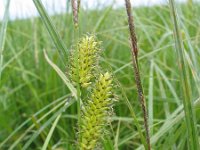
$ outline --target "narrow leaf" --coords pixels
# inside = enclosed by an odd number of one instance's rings
[[[53,132],[54,131],[57,124],[61,116],[61,114],[59,114],[56,118],[49,132],[49,134],[48,134],[44,144],[42,148],[42,150],[46,150],[50,140],[52,136]]]
[[[60,69],[61,68],[57,68],[59,67],[51,61],[48,57],[45,50],[44,51],[45,58],[47,61],[51,66],[57,73],[61,78],[67,86],[71,92],[73,96],[77,99],[77,91],[74,87],[70,82],[70,81],[66,76]]]
[[[43,5],[40,0],[33,0],[34,3],[42,19],[42,21],[45,25],[47,30],[50,35],[50,36],[59,52],[61,58],[64,63],[67,58],[67,49],[61,39],[61,38],[56,30],[56,29],[50,18],[45,9]]]
[[[181,37],[180,32],[177,16],[177,13],[175,8],[175,4],[174,0],[169,0],[169,3],[172,21],[173,21],[174,35],[176,50],[178,62],[178,67],[180,75],[181,86],[183,101],[185,116],[187,128],[188,138],[188,148],[192,150],[195,150],[200,149],[198,138],[197,125],[196,123],[193,102],[191,98],[191,90],[189,81],[187,77],[188,77],[187,67],[185,59],[183,44]]]
[[[3,65],[3,54],[5,42],[6,33],[8,20],[9,16],[9,12],[10,0],[8,0],[6,4],[4,15],[1,28],[0,35],[0,79],[1,81],[1,76]]]

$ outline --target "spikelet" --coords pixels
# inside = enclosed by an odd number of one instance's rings
[[[94,76],[94,72],[96,68],[96,66],[98,62],[98,54],[100,50],[99,47],[99,42],[97,42],[94,36],[86,36],[80,40],[77,46],[77,50],[73,50],[72,53],[70,65],[70,77],[74,84],[80,84],[81,87],[88,87],[91,83],[91,81]]]
[[[82,110],[82,115],[81,128],[79,133],[80,139],[80,143],[79,141],[80,146],[80,150],[93,150],[96,146],[100,139],[103,135],[104,129],[108,121],[105,118],[109,116],[109,113],[112,108],[113,99],[111,98],[112,94],[112,79],[111,75],[107,72],[104,74],[100,74],[99,79],[96,81],[95,86],[90,98],[85,106]]]

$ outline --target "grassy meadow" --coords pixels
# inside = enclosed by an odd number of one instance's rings
[[[106,132],[103,138],[102,148],[106,150],[121,150],[144,149],[137,126],[140,126],[144,135],[144,127],[143,116],[138,98],[131,57],[128,24],[125,7],[114,9],[111,7],[93,10],[81,9],[79,15],[79,25],[78,32],[74,26],[72,13],[60,14],[49,17],[55,26],[55,30],[64,44],[64,50],[67,50],[66,55],[62,56],[61,51],[57,48],[63,44],[56,46],[48,32],[53,30],[44,25],[45,18],[38,17],[21,20],[8,21],[6,26],[6,17],[1,23],[1,29],[6,29],[6,33],[0,37],[1,43],[5,39],[5,44],[3,52],[3,59],[1,67],[0,92],[0,150],[18,150],[25,149],[29,150],[44,149],[46,143],[46,149],[65,150],[74,150],[77,143],[77,102],[70,97],[71,93],[65,81],[65,76],[61,78],[63,74],[58,72],[59,68],[65,75],[68,71],[69,57],[69,52],[74,46],[77,40],[87,34],[94,33],[101,44],[103,51],[100,60],[102,68],[99,72],[111,71],[114,78],[114,88],[117,100],[113,107],[114,115],[110,118],[111,122],[106,128]],[[141,79],[147,106],[149,127],[152,149],[159,150],[183,150],[192,148],[187,146],[191,142],[187,132],[190,127],[186,124],[185,113],[190,110],[184,109],[183,104],[184,94],[181,89],[185,85],[182,85],[178,63],[178,56],[175,49],[176,43],[173,34],[174,25],[170,15],[171,10],[167,4],[162,6],[140,7],[132,9],[139,50],[138,57]],[[184,53],[185,70],[187,74],[184,79],[188,81],[188,86],[187,91],[191,96],[190,100],[195,104],[191,109],[196,114],[196,122],[197,134],[200,135],[200,118],[199,114],[200,102],[200,19],[200,4],[176,4],[179,27],[180,34],[182,38]],[[56,72],[55,64],[58,67]]]

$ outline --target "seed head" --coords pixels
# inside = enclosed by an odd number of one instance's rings
[[[83,150],[93,150],[96,146],[100,139],[103,135],[105,126],[106,126],[107,122],[106,117],[110,114],[109,112],[111,109],[113,101],[111,98],[112,86],[112,79],[111,75],[108,72],[104,74],[100,74],[100,75],[97,81],[96,81],[94,89],[89,100],[85,106],[82,110],[82,116],[80,136],[80,149]]]
[[[81,87],[88,87],[91,83],[91,81],[94,76],[94,72],[96,68],[96,66],[98,62],[98,54],[100,50],[99,47],[99,43],[101,42],[97,42],[94,36],[85,36],[85,37],[81,39],[77,45],[77,50],[73,50],[72,52],[70,66],[70,75],[71,79],[74,83],[75,84],[80,84]]]

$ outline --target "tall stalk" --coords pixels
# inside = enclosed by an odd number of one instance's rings
[[[178,61],[178,67],[180,74],[181,86],[182,94],[184,109],[185,116],[187,128],[188,136],[188,149],[192,150],[196,150],[200,149],[199,143],[198,140],[198,135],[196,126],[196,122],[193,104],[193,102],[191,98],[191,91],[190,84],[188,79],[187,66],[185,61],[184,50],[182,41],[179,29],[178,20],[176,14],[175,5],[174,0],[169,0],[170,9],[172,21],[173,21],[174,33],[175,42],[176,50]]]
[[[133,65],[134,73],[137,89],[138,94],[140,103],[143,113],[144,124],[146,136],[146,139],[148,147],[146,149],[150,150],[151,149],[150,140],[149,131],[148,120],[148,116],[146,106],[145,99],[143,91],[142,83],[141,83],[139,67],[138,62],[138,51],[137,40],[135,32],[134,22],[133,17],[131,11],[131,5],[130,0],[125,0],[126,9],[128,18],[129,29],[130,33],[131,45],[132,61]]]
[[[77,0],[71,0],[72,11],[73,13],[74,30],[74,42],[77,43],[78,43],[79,36],[78,19],[78,4]],[[76,85],[77,93],[77,98],[78,96],[77,103],[77,114],[78,120],[77,124],[78,128],[78,131],[80,131],[81,117],[81,88],[80,84],[78,84]],[[77,46],[75,49],[75,64],[74,64],[76,68],[77,68],[75,72],[78,75],[75,77],[77,82],[79,83],[80,81],[79,74],[79,70],[78,72],[80,65],[79,67],[78,58],[79,57]],[[77,140],[80,141],[81,137],[79,136],[80,139]]]

